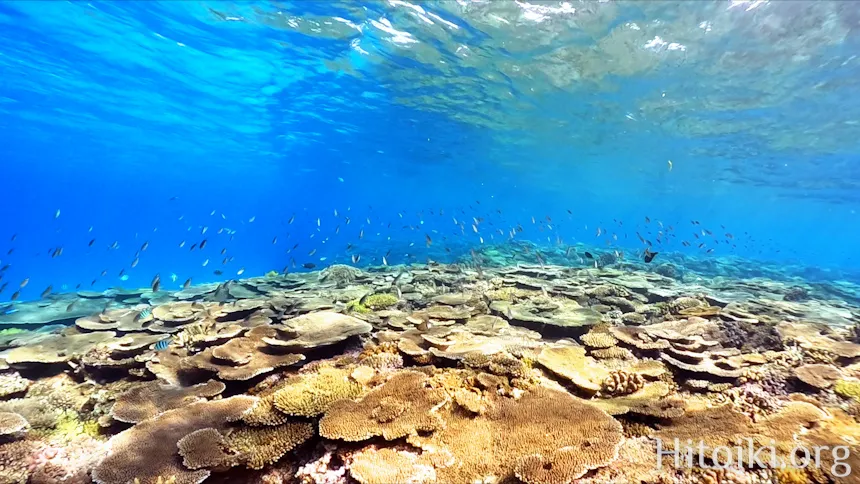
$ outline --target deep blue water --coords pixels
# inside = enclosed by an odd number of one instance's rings
[[[50,284],[54,291],[146,286],[157,272],[170,290],[191,277],[195,283],[255,275],[312,262],[319,268],[360,255],[359,266],[378,265],[386,252],[388,264],[467,258],[471,248],[508,242],[512,228],[523,227],[513,238],[550,246],[584,243],[638,257],[640,232],[660,250],[754,265],[762,262],[828,269],[833,277],[860,279],[860,123],[858,15],[849,2],[423,2],[381,2],[102,2],[18,1],[0,3],[0,208],[0,266],[4,266],[2,302],[28,277],[20,299],[35,299]],[[129,267],[146,241],[135,268]],[[206,238],[206,248],[189,250]]]

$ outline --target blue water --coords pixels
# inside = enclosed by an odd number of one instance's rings
[[[510,231],[521,224],[513,239],[555,248],[580,243],[639,257],[638,231],[658,250],[752,266],[766,263],[860,280],[860,112],[857,13],[850,2],[412,2],[381,2],[99,2],[17,1],[0,3],[0,159],[2,163],[0,250],[4,302],[29,277],[20,299],[36,299],[49,284],[56,291],[146,286],[159,273],[166,289],[178,289],[188,277],[198,284],[283,270],[301,271],[338,262],[362,266],[399,263],[469,259],[470,249],[509,243]],[[655,241],[671,225],[674,236]],[[206,248],[189,250],[206,238]]]

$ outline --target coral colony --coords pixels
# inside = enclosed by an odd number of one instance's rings
[[[232,483],[587,483],[793,483],[860,482],[852,470],[860,468],[860,371],[856,305],[860,289],[847,283],[787,284],[764,278],[739,280],[699,275],[690,283],[679,268],[656,270],[643,264],[600,268],[497,263],[487,256],[480,265],[469,263],[358,268],[336,265],[319,272],[250,278],[212,285],[190,285],[179,291],[141,289],[57,294],[49,302],[20,303],[14,316],[34,323],[3,330],[0,378],[0,483],[192,484],[206,481]],[[69,319],[63,309],[71,303],[88,310]]]

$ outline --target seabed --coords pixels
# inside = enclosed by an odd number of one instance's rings
[[[389,484],[394,483],[795,483],[860,482],[860,373],[859,288],[851,284],[696,276],[692,278],[639,263],[594,268],[543,264],[434,264],[360,269],[337,264],[319,272],[257,277],[177,291],[122,290],[53,295],[47,300],[14,304],[15,311],[0,317],[0,359],[0,483],[333,483]],[[772,450],[785,463],[798,448],[847,447],[848,457],[820,451],[817,462],[798,468],[747,462],[739,469],[711,469],[714,449],[748,444]],[[691,462],[665,457],[658,464],[658,444],[662,451],[692,452]],[[858,471],[845,477],[838,462]]]

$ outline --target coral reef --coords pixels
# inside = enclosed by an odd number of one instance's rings
[[[170,291],[131,290],[58,296],[41,307],[21,302],[18,315],[68,324],[38,330],[0,330],[3,364],[0,378],[0,482],[45,484],[251,482],[280,483],[498,482],[603,484],[607,482],[702,483],[851,482],[832,474],[833,456],[824,456],[828,467],[813,471],[764,468],[729,470],[656,466],[658,438],[664,450],[679,442],[704,440],[704,451],[750,438],[785,457],[797,445],[848,445],[851,464],[860,468],[860,346],[855,328],[860,289],[847,285],[699,277],[678,259],[651,268],[595,250],[596,267],[580,268],[528,263],[476,269],[473,260],[457,265],[436,264],[359,269],[333,265],[321,273],[279,274]],[[510,255],[497,247],[481,257],[507,259]],[[72,298],[85,309],[64,314]]]

